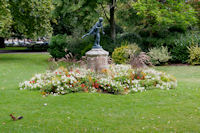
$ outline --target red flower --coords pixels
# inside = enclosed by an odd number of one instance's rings
[[[56,72],[55,72],[56,74],[58,73]]]
[[[58,73],[61,74],[61,72]]]
[[[95,82],[94,84],[93,82],[93,87],[98,88],[99,88],[99,84]]]
[[[81,87],[84,88],[85,86],[85,84],[81,84]]]
[[[70,77],[72,75],[67,75],[67,77]]]

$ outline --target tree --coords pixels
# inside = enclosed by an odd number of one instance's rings
[[[70,35],[73,34],[73,33],[75,29],[80,28],[80,24],[81,26],[82,24],[83,30],[88,30],[98,19],[99,16],[103,14],[109,23],[111,28],[110,27],[111,32],[110,36],[114,41],[116,37],[115,22],[115,16],[116,0],[85,0],[73,1],[61,0],[57,0],[56,3],[56,8],[53,14],[57,21],[57,24],[53,24],[55,34],[62,34],[66,33]],[[107,12],[109,12],[109,16],[108,18]],[[107,11],[107,6],[109,9],[109,11]]]
[[[118,4],[121,5],[121,4],[125,4],[133,1],[131,0],[117,0],[119,1],[115,0],[98,0],[98,1],[100,4],[104,13],[104,14],[108,21],[110,25],[110,36],[115,43],[116,37],[116,21],[115,17],[116,15],[116,11],[117,9],[119,13],[120,10],[123,10],[123,8],[118,8]],[[105,4],[105,3],[110,6],[108,6],[109,8],[109,18],[104,7],[103,4]]]
[[[10,14],[8,18],[12,19],[12,24],[10,20],[9,21],[10,27],[7,26],[3,28],[11,35],[11,36],[16,35],[22,36],[26,38],[31,38],[35,39],[39,37],[50,36],[52,30],[50,22],[51,16],[51,12],[53,9],[53,7],[52,0],[2,0],[4,1],[0,6],[4,7],[6,8],[4,12],[6,11],[10,13],[7,14]],[[9,37],[8,34],[4,34],[4,36],[2,34],[1,37],[5,38],[5,37]]]
[[[116,0],[110,0],[110,21],[109,19],[111,30],[110,28],[111,32],[111,37],[114,42],[115,42],[116,36],[115,20],[115,14]]]
[[[96,10],[97,6],[96,1],[94,0],[81,0],[77,1],[61,0],[56,0],[54,4],[55,4],[55,9],[53,12],[53,18],[57,21],[52,22],[53,29],[54,31],[54,35],[59,34],[65,34],[70,35],[79,36],[81,35],[73,35],[79,33],[80,34],[86,30],[88,30],[97,20],[99,16]]]
[[[197,12],[197,15],[199,19],[199,28],[200,26],[200,1],[198,0],[189,0],[188,3],[192,5]]]
[[[175,29],[184,32],[190,27],[192,28],[192,26],[196,24],[198,19],[197,19],[195,10],[188,4],[184,3],[186,2],[182,0],[177,1],[171,0],[166,0],[166,2],[160,2],[156,0],[139,0],[133,4],[133,8],[137,11],[137,15],[142,18],[140,22],[141,24],[140,30],[142,30],[146,32],[149,32],[151,37],[154,33],[161,32],[166,32],[170,30]]]
[[[9,3],[10,1],[11,8],[10,8],[12,16],[14,21],[12,26],[14,31],[22,35],[27,38],[36,38],[48,35],[50,35],[52,30],[50,22],[51,16],[51,12],[53,9],[53,7],[52,0],[10,0]]]
[[[3,47],[5,47],[4,42],[4,37],[8,36],[9,35],[9,31],[11,23],[12,23],[12,19],[11,14],[9,8],[9,2],[8,4],[7,0],[0,0],[0,45],[1,49]]]

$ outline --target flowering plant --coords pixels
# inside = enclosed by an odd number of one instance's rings
[[[103,70],[102,73],[96,73],[91,70],[82,68],[76,68],[70,71],[62,67],[57,69],[52,72],[48,71],[43,74],[37,74],[29,81],[22,82],[19,86],[20,90],[26,89],[31,90],[40,90],[44,94],[48,94],[52,93],[55,95],[71,93],[78,92],[100,92],[116,94],[124,94],[133,93],[141,91],[145,91],[151,89],[165,89],[167,90],[175,88],[177,85],[176,79],[172,76],[162,72],[157,71],[153,69],[145,69],[137,70],[131,69],[131,65],[110,65],[109,69]]]

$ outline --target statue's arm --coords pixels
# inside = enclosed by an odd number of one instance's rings
[[[83,34],[82,39],[89,35],[88,33],[84,35]]]
[[[93,33],[94,27],[88,32],[88,33],[82,36],[82,39],[86,37],[87,36],[91,35]]]

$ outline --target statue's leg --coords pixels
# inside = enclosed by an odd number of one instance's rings
[[[94,46],[97,46],[97,37],[95,33],[94,37],[95,43],[94,41]]]
[[[96,41],[97,39],[97,45],[100,45],[100,33],[97,33]]]

